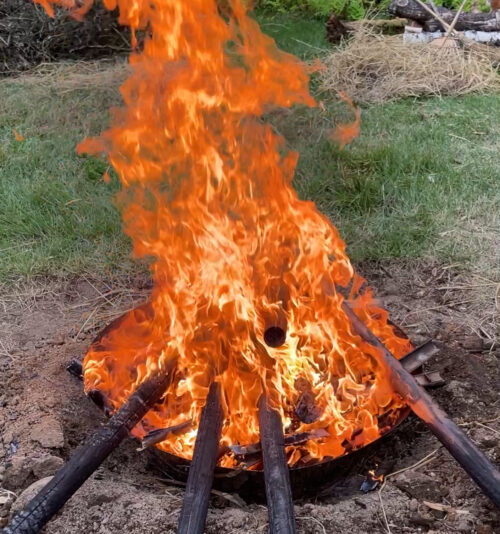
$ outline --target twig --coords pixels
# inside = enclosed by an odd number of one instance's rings
[[[437,448],[426,456],[413,465],[407,467],[391,473],[385,476],[384,482],[380,490],[382,490],[387,480],[388,479],[396,475],[416,468],[428,463],[433,457],[441,448]]]
[[[116,304],[108,299],[105,294],[104,294],[85,276],[83,276],[83,279],[97,292],[98,292],[101,297],[102,298],[111,305],[115,307],[116,307]]]
[[[450,29],[450,25],[445,22],[439,14],[435,12],[430,8],[425,3],[420,0],[415,0],[418,4],[434,17],[434,18],[440,22],[443,27],[443,29]],[[468,42],[469,40],[462,35],[462,34],[455,30],[452,30],[453,34],[459,38],[464,42]]]
[[[383,483],[378,491],[378,495],[386,527],[388,534],[392,534],[387,517],[382,497],[382,492],[385,487],[387,480],[392,477],[396,475],[422,466],[432,461],[434,456],[441,448],[436,449],[413,465],[407,467],[391,473],[385,476]]]
[[[462,2],[448,30],[447,30],[442,43],[441,48],[443,48],[446,42],[452,31],[454,31],[455,26],[467,0],[462,0]]]
[[[382,493],[383,485],[378,492],[378,495],[383,515],[387,532],[388,534],[392,534],[387,517],[381,493]]]
[[[299,39],[293,38],[291,39],[303,45],[316,50],[324,52],[328,50],[328,49],[315,46],[301,40]]]
[[[295,519],[302,520],[310,520],[316,523],[320,526],[323,531],[324,534],[328,534],[327,533],[325,526],[316,518],[311,516],[301,516],[303,517],[298,517]]]
[[[477,423],[478,425],[489,430],[494,433],[498,435],[500,435],[500,431],[499,431],[488,426],[482,423],[478,422]]]
[[[75,337],[75,339],[78,339],[79,336],[83,331],[86,326],[90,320],[95,314],[97,312],[98,308],[96,307],[89,315],[78,332]]]

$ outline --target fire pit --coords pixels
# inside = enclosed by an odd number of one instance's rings
[[[423,390],[434,378],[412,376],[432,346],[415,349],[393,326],[353,268],[338,230],[312,203],[301,200],[292,186],[297,156],[262,118],[266,110],[300,105],[317,106],[309,91],[309,77],[303,63],[279,50],[273,41],[262,33],[242,0],[122,0],[105,2],[106,7],[120,9],[120,22],[144,32],[144,46],[131,57],[131,76],[121,88],[124,106],[113,114],[112,127],[97,139],[88,139],[79,146],[80,153],[106,154],[122,185],[120,197],[125,231],[132,239],[135,256],[149,259],[154,285],[148,304],[133,310],[105,329],[89,350],[82,365],[85,389],[112,417],[81,448],[2,533],[26,534],[38,532],[120,443],[131,434],[147,447],[155,445],[178,476],[188,474],[178,533],[203,534],[213,480],[245,492],[263,478],[271,533],[295,533],[291,480],[308,490],[310,473],[323,477],[337,476],[369,446],[392,431],[411,411],[421,418],[494,503],[500,504],[500,473]],[[51,4],[73,7],[75,16],[82,17],[93,0],[36,0],[50,10]],[[354,123],[339,128],[335,136],[344,145],[352,141],[359,126],[359,109]]]
[[[387,424],[382,425],[381,436],[370,444],[354,448],[346,442],[346,453],[336,458],[310,459],[307,464],[298,462],[290,468],[290,478],[295,498],[318,494],[323,486],[330,486],[340,483],[344,496],[346,491],[346,480],[356,467],[362,465],[380,440],[384,439],[404,421],[410,410],[404,405],[394,417],[386,417]],[[262,449],[259,442],[251,444],[220,448],[217,455],[218,459],[229,452],[240,462],[233,467],[223,467],[219,465],[215,469],[213,488],[225,492],[238,492],[246,501],[265,501],[265,484],[262,460]],[[155,447],[170,433],[179,433],[190,429],[191,421],[161,429],[156,429],[146,434],[141,441],[143,449],[148,449],[154,464],[162,473],[182,482],[187,482],[191,461]],[[402,359],[403,366],[416,376],[417,381],[426,387],[435,387],[444,383],[438,373],[419,374],[422,365],[439,350],[435,344],[429,342],[411,352]],[[126,326],[131,327],[138,319],[151,316],[152,312],[151,306],[147,303],[116,319],[102,331],[92,343],[90,354],[106,352],[110,337]],[[324,429],[284,435],[284,443],[289,449],[310,440],[326,439],[329,435]],[[108,398],[100,390],[90,389],[86,395],[109,417],[114,409]],[[72,360],[68,365],[68,371],[82,380],[82,363],[78,360]],[[408,338],[401,330],[391,323],[396,335],[406,342]],[[357,485],[352,484],[348,490],[359,490],[359,483],[356,476]]]
[[[318,493],[318,488],[342,480],[352,471],[353,467],[360,464],[378,441],[386,437],[404,421],[410,412],[407,406],[403,406],[393,414],[388,414],[381,426],[380,436],[371,443],[354,448],[349,442],[345,443],[346,452],[337,458],[327,457],[319,459],[310,458],[308,462],[296,462],[290,469],[291,483],[295,498]],[[260,442],[219,448],[218,460],[226,454],[232,454],[236,461],[233,467],[216,466],[213,487],[224,492],[237,492],[245,499],[262,501],[265,497],[265,487]],[[145,434],[141,440],[143,448],[147,448],[153,456],[154,462],[163,472],[182,482],[187,480],[191,461],[156,447],[170,433],[180,433],[191,430],[191,421],[179,424],[153,430]],[[126,325],[130,326],[141,318],[148,317],[153,313],[149,304],[144,304],[120,317],[114,321],[99,334],[92,344],[91,354],[106,352],[110,337]],[[432,387],[443,383],[438,373],[420,374],[422,364],[438,351],[437,347],[431,343],[427,343],[404,357],[402,361],[403,365],[414,374],[423,386]],[[323,430],[312,430],[284,435],[284,443],[289,449],[288,458],[292,457],[292,448],[311,440],[325,440],[329,434]],[[100,390],[91,389],[86,392],[90,399],[109,416],[113,411],[112,403]],[[74,359],[67,367],[74,374],[82,379],[82,364]],[[403,340],[408,340],[401,330],[395,327],[396,334]]]

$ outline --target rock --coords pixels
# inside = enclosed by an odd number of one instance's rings
[[[35,482],[29,486],[20,494],[18,498],[14,503],[11,510],[13,514],[14,513],[21,511],[28,503],[53,477],[46,477]]]
[[[457,515],[456,522],[454,522],[452,526],[455,530],[459,532],[468,533],[473,532],[474,528],[474,522],[472,516],[468,515]]]
[[[418,526],[430,526],[435,522],[435,518],[433,517],[429,514],[413,513],[410,517],[410,522]]]
[[[0,518],[4,518],[9,516],[9,512],[13,503],[15,495],[14,493],[6,491],[0,489]]]
[[[35,476],[39,479],[54,475],[55,473],[64,463],[63,459],[56,456],[50,455],[44,455],[43,457],[37,458],[33,460],[33,472]]]
[[[24,486],[32,474],[32,466],[31,461],[27,456],[15,455],[10,461],[4,474],[2,483],[5,488],[11,490],[15,490]]]
[[[44,417],[41,422],[33,426],[31,433],[31,439],[39,443],[43,448],[62,448],[64,445],[64,436],[62,426],[58,419],[52,416]]]
[[[409,504],[409,510],[413,512],[415,512],[418,510],[419,504],[418,500],[416,499],[411,499],[410,503]]]
[[[65,342],[65,337],[60,333],[59,333],[52,339],[51,344],[55,346],[59,346],[64,344]]]
[[[398,488],[406,493],[411,497],[419,501],[423,501],[440,502],[444,496],[448,495],[449,489],[440,484],[436,484],[436,481],[431,477],[421,472],[409,470],[394,477],[393,482]]]

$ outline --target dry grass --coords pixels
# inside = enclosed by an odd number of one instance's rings
[[[455,95],[482,92],[500,91],[500,76],[493,65],[500,60],[500,51],[494,48],[479,44],[465,48],[458,47],[442,47],[425,44],[405,43],[401,36],[386,36],[377,34],[365,27],[360,27],[351,40],[325,58],[324,62],[326,67],[322,74],[322,88],[326,90],[346,92],[350,97],[359,102],[382,102],[403,97]]]
[[[130,73],[130,69],[126,57],[119,57],[111,59],[71,61],[52,63],[43,63],[23,74],[18,79],[26,87],[40,88],[45,93],[49,90],[59,94],[75,91],[110,89],[115,90],[124,82]],[[12,78],[0,80],[0,84],[12,82]]]

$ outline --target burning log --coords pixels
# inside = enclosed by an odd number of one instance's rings
[[[210,388],[206,403],[201,415],[193,456],[189,472],[178,528],[178,534],[203,534],[207,515],[209,501],[219,449],[219,442],[222,428],[223,416],[223,411],[221,403],[221,388],[219,383],[213,382]]]
[[[180,434],[188,430],[192,425],[192,421],[188,420],[176,425],[165,428],[159,429],[154,430],[148,433],[141,441],[141,450],[145,450],[147,448],[162,442],[171,434]]]
[[[267,397],[263,394],[259,400],[258,406],[259,410],[259,425],[263,458],[266,493],[268,507],[270,530],[270,534],[294,534],[296,530],[289,471],[285,451],[284,437],[281,419],[278,412],[269,407]]]
[[[325,438],[331,435],[324,429],[316,429],[309,431],[284,436],[284,447],[302,444],[310,440],[316,440]],[[260,453],[262,450],[261,442],[245,445],[234,445],[228,447],[236,456],[246,456]]]
[[[294,411],[295,414],[299,420],[307,424],[311,424],[317,420],[321,417],[322,411],[316,404],[316,400],[315,396],[312,391],[306,390],[301,393],[296,403]]]
[[[389,374],[393,388],[404,399],[415,414],[425,423],[451,454],[496,506],[500,508],[500,474],[484,455],[460,429],[447,416],[436,404],[415,379],[391,353],[384,345],[357,316],[345,301],[343,309],[357,334],[363,339],[380,350],[379,362]]]
[[[271,326],[265,330],[264,335],[264,340],[266,344],[270,347],[275,348],[282,346],[285,342],[286,338],[286,329],[279,326]]]
[[[104,394],[100,390],[94,389],[90,389],[86,394],[96,405],[98,408],[102,410],[107,417],[112,416],[113,408]],[[83,380],[83,366],[80,360],[73,358],[67,363],[66,369],[69,373],[80,380]]]
[[[2,530],[0,534],[34,534],[40,531],[43,527],[61,508],[102,463],[113,450],[128,436],[130,431],[139,423],[153,405],[161,399],[171,380],[171,367],[163,374],[154,376],[142,383],[126,402],[109,421],[106,425],[93,435],[84,445],[77,449],[71,458],[56,474],[53,478],[28,504],[24,510],[16,514],[9,525]]]

